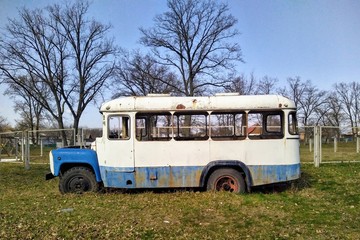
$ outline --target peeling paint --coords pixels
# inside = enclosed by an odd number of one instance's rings
[[[156,188],[189,187],[201,187],[200,179],[205,166],[178,166],[156,167],[143,167],[135,168],[135,172],[127,172],[125,168],[106,167],[100,166],[101,174],[102,174],[105,187],[130,188]],[[296,179],[300,177],[300,164],[295,164],[293,165],[253,165],[248,167],[252,180],[252,186],[262,185],[271,183],[282,182]],[[132,184],[128,184],[130,180]]]
[[[300,164],[295,164],[291,165],[258,165],[248,166],[251,176],[252,176],[253,186],[282,182],[298,179],[299,178],[301,174],[300,169]]]

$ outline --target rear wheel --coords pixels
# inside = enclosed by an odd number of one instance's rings
[[[223,169],[218,169],[213,172],[210,176],[207,183],[207,190],[214,191],[225,191],[237,193],[245,193],[246,190],[244,178],[240,172],[234,169],[229,168],[225,168]]]
[[[85,167],[75,167],[68,170],[64,173],[60,179],[59,184],[59,189],[62,194],[69,193],[75,193],[80,194],[86,192],[97,192],[99,189],[99,185],[96,181],[95,174],[89,169]]]

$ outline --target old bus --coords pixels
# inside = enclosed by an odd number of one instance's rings
[[[50,156],[51,174],[47,175],[48,180],[56,175],[60,177],[59,188],[62,193],[73,192],[97,191],[99,187],[132,189],[139,188],[200,188],[210,190],[242,193],[256,186],[294,180],[300,177],[299,136],[297,131],[296,110],[294,102],[282,96],[270,95],[241,96],[234,94],[218,94],[210,97],[177,97],[166,95],[152,95],[141,97],[123,97],[104,103],[100,109],[102,116],[103,136],[96,139],[91,149],[63,148],[51,151]]]

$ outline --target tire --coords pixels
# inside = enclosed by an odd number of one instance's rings
[[[81,194],[85,192],[97,192],[99,189],[99,185],[96,181],[96,179],[94,173],[89,169],[85,167],[73,167],[65,172],[60,178],[59,185],[59,189],[62,194],[68,193],[72,193]]]
[[[246,188],[244,179],[242,174],[238,171],[234,169],[228,168],[224,168],[222,169],[218,169],[213,172],[210,176],[207,182],[207,190],[210,191],[226,191],[236,193],[244,193],[246,192]]]

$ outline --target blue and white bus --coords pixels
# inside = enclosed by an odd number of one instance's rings
[[[91,149],[69,148],[56,149],[50,152],[50,162],[51,174],[46,175],[48,179],[56,176],[60,176],[59,187],[61,193],[76,192],[97,191],[99,187],[131,189],[145,188],[200,188],[208,190],[243,193],[255,186],[289,181],[300,178],[299,137],[297,130],[296,109],[294,102],[282,96],[272,95],[241,96],[234,94],[218,94],[214,96],[202,97],[177,97],[166,95],[152,95],[141,97],[123,97],[104,103],[100,109],[102,116],[103,136],[96,139]]]

